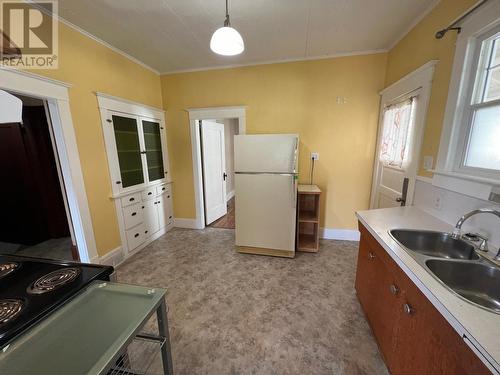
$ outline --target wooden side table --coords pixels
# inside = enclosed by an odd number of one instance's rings
[[[319,236],[320,200],[321,190],[315,185],[298,185],[297,219],[297,251],[310,252],[318,252],[319,248]]]

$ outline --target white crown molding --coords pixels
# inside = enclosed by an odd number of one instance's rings
[[[434,0],[426,9],[422,14],[414,19],[408,26],[401,35],[394,40],[387,48],[388,51],[391,51],[402,39],[408,35],[411,31],[416,26],[437,6],[440,1],[441,0]]]
[[[133,62],[149,70],[157,75],[160,75],[159,71],[155,69],[143,62],[114,46],[101,39],[87,31],[72,23],[59,15],[55,15],[56,20],[71,28],[76,31],[100,44],[119,54]],[[49,16],[54,17],[54,15],[46,9],[36,4],[35,0],[23,0],[27,3],[31,4],[35,8],[46,14],[51,15]]]
[[[238,64],[234,64],[219,66],[204,67],[189,69],[172,70],[160,73],[160,75],[166,75],[196,72],[215,70],[229,69],[234,68],[256,66],[273,64],[320,60],[330,59],[335,58],[355,56],[377,54],[386,53],[389,51],[386,49],[376,49],[372,50],[368,50],[349,52],[344,52],[332,54],[317,56],[271,60],[259,62],[255,62]]]

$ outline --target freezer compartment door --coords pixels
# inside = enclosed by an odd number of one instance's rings
[[[293,135],[280,134],[276,135],[236,135],[234,139],[234,148],[235,156],[234,163],[236,172],[257,172],[280,173],[298,173],[298,144],[299,140],[298,135]]]
[[[235,179],[235,227],[236,245],[290,251],[295,251],[296,201],[297,184],[294,175],[262,174],[236,174]]]

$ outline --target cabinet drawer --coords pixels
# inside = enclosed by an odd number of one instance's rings
[[[134,193],[121,198],[121,203],[122,207],[124,207],[141,202],[141,194],[139,193]]]
[[[125,230],[133,227],[143,222],[144,220],[143,209],[143,205],[140,203],[129,206],[123,208]]]
[[[139,225],[131,229],[126,231],[127,242],[129,250],[130,251],[134,249],[143,243],[144,243],[145,239],[146,239],[145,228],[144,224],[139,224]]]
[[[142,192],[142,199],[145,200],[153,199],[156,195],[156,192],[155,187],[152,187],[148,188],[143,191]]]
[[[164,184],[156,187],[156,194],[159,195],[165,193],[169,193],[171,192],[171,188],[169,184]]]

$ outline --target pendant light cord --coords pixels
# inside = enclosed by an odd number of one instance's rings
[[[230,27],[230,21],[228,9],[228,0],[226,0],[225,5],[226,3],[226,17],[224,23],[224,27]]]

